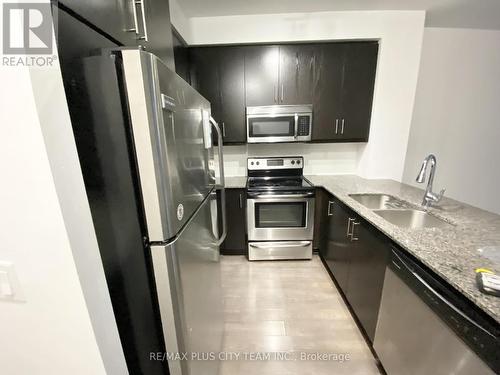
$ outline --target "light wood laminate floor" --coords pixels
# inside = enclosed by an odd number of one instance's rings
[[[225,322],[224,351],[232,353],[265,353],[288,352],[287,360],[280,360],[272,353],[269,360],[260,360],[256,358],[244,360],[228,360],[221,363],[221,375],[282,375],[286,374],[309,375],[336,374],[363,375],[379,374],[374,358],[331,279],[318,256],[314,256],[311,261],[279,261],[249,262],[244,256],[223,256],[222,261],[222,280],[225,304]],[[303,353],[323,353],[331,356],[325,360],[303,360]],[[349,360],[340,361],[342,355]]]

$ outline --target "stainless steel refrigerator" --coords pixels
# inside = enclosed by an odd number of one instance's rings
[[[154,332],[154,325],[144,328],[164,339],[164,345],[159,345],[169,353],[187,353],[188,360],[168,359],[168,371],[172,374],[209,375],[218,373],[217,354],[214,360],[191,359],[192,353],[218,353],[222,345],[223,325],[219,246],[225,236],[225,210],[218,214],[212,129],[218,131],[219,145],[223,145],[220,129],[210,116],[210,103],[152,54],[136,49],[102,50],[95,55],[67,65],[66,81],[73,124],[95,226],[117,320],[127,356],[127,344],[132,356],[140,356],[140,364],[134,370],[145,374],[148,361],[158,361],[155,345],[137,343],[136,336],[147,336],[140,329],[144,319],[158,318],[160,332]],[[224,201],[224,179],[222,146],[218,146],[221,182],[218,186]],[[139,288],[144,271],[149,281],[149,287]],[[136,330],[135,336],[131,338],[127,329]],[[140,249],[137,240],[140,232],[142,242]],[[222,216],[222,228],[217,224]]]

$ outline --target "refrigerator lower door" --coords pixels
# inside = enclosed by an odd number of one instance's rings
[[[219,370],[218,354],[222,348],[223,326],[223,306],[220,269],[220,252],[216,244],[218,239],[216,194],[212,192],[203,203],[173,242],[160,246],[151,246],[154,274],[167,353],[187,353],[187,360],[169,360],[169,370],[172,375],[217,375]],[[215,358],[192,358],[192,353],[215,353]]]

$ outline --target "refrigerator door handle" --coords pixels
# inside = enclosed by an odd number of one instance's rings
[[[216,130],[218,139],[218,156],[219,168],[220,182],[219,187],[221,190],[221,199],[222,219],[222,223],[223,229],[222,234],[217,243],[219,247],[224,241],[226,237],[227,233],[226,203],[225,180],[224,170],[223,153],[223,138],[221,130],[217,122],[210,115],[210,121],[213,126]]]

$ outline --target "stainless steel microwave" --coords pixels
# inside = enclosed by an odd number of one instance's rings
[[[261,106],[247,107],[247,143],[299,142],[310,141],[312,130],[312,105],[275,105],[273,106]]]

